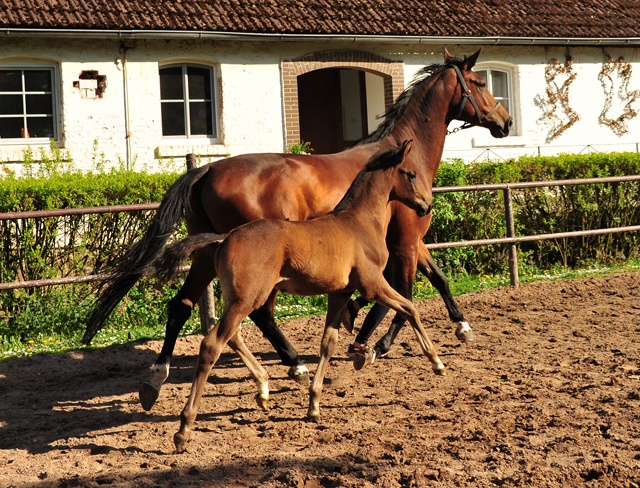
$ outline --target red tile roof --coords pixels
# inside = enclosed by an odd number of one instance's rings
[[[640,37],[640,1],[636,0],[351,0],[43,0],[0,0],[0,28],[25,28],[202,31],[278,34],[322,34],[423,36],[516,37],[606,38]]]

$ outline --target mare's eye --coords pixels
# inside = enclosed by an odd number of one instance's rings
[[[407,174],[410,179],[415,179],[416,177],[416,172],[412,170],[410,171],[408,171]]]
[[[476,81],[474,82],[478,87],[482,88],[486,87],[486,83],[481,81]]]

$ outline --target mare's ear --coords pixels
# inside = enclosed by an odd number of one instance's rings
[[[454,61],[454,57],[450,54],[447,48],[445,46],[444,50],[443,55],[444,53],[444,62],[445,64],[449,64],[453,62]]]
[[[465,59],[463,63],[463,70],[466,71],[470,71],[476,63],[478,58],[482,52],[483,48],[481,47],[478,51],[473,54]]]

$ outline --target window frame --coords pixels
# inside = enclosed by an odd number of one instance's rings
[[[191,142],[201,140],[206,140],[210,143],[221,143],[220,126],[219,101],[217,70],[216,66],[209,64],[194,62],[168,62],[159,65],[158,78],[160,93],[161,124],[162,140],[171,141],[182,140]],[[190,105],[191,100],[188,93],[188,76],[187,69],[191,67],[208,70],[210,75],[211,105],[213,134],[191,134]],[[182,81],[183,97],[180,101],[183,105],[186,135],[165,135],[162,126],[162,104],[173,100],[162,100],[161,71],[165,69],[180,67],[182,70]]]
[[[509,112],[514,122],[510,130],[510,135],[518,135],[520,130],[520,126],[518,114],[518,106],[517,102],[518,98],[516,91],[516,83],[515,83],[517,72],[516,67],[500,62],[483,61],[476,64],[473,68],[474,72],[487,71],[487,89],[493,94],[497,101],[502,103],[502,99],[496,98],[493,89],[493,77],[490,71],[496,71],[506,74],[507,78],[507,86],[508,94],[507,98],[509,102]]]
[[[0,71],[21,71],[22,88],[21,92],[0,92],[0,94],[15,94],[20,93],[22,96],[23,110],[22,114],[0,114],[0,118],[8,118],[21,116],[24,118],[30,117],[27,111],[26,98],[27,95],[50,94],[52,107],[51,110],[53,137],[30,137],[4,138],[0,137],[0,145],[4,146],[11,145],[48,145],[52,139],[56,144],[60,143],[62,135],[60,120],[61,106],[61,100],[59,78],[59,67],[54,64],[41,64],[29,62],[14,62],[10,63],[0,63]],[[24,71],[49,71],[51,78],[51,92],[30,92],[25,89]],[[28,130],[28,124],[26,126]]]

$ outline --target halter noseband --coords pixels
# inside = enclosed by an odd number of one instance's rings
[[[459,68],[454,64],[450,65],[455,71],[462,90],[462,97],[457,109],[455,115],[448,115],[446,119],[446,125],[448,126],[451,121],[459,117],[463,112],[467,102],[467,100],[471,103],[475,111],[477,122],[471,123],[467,122],[451,131],[447,131],[447,134],[451,134],[459,131],[460,130],[470,128],[482,124],[487,119],[501,106],[500,102],[497,102],[493,109],[487,114],[481,117],[479,109],[465,81]]]

